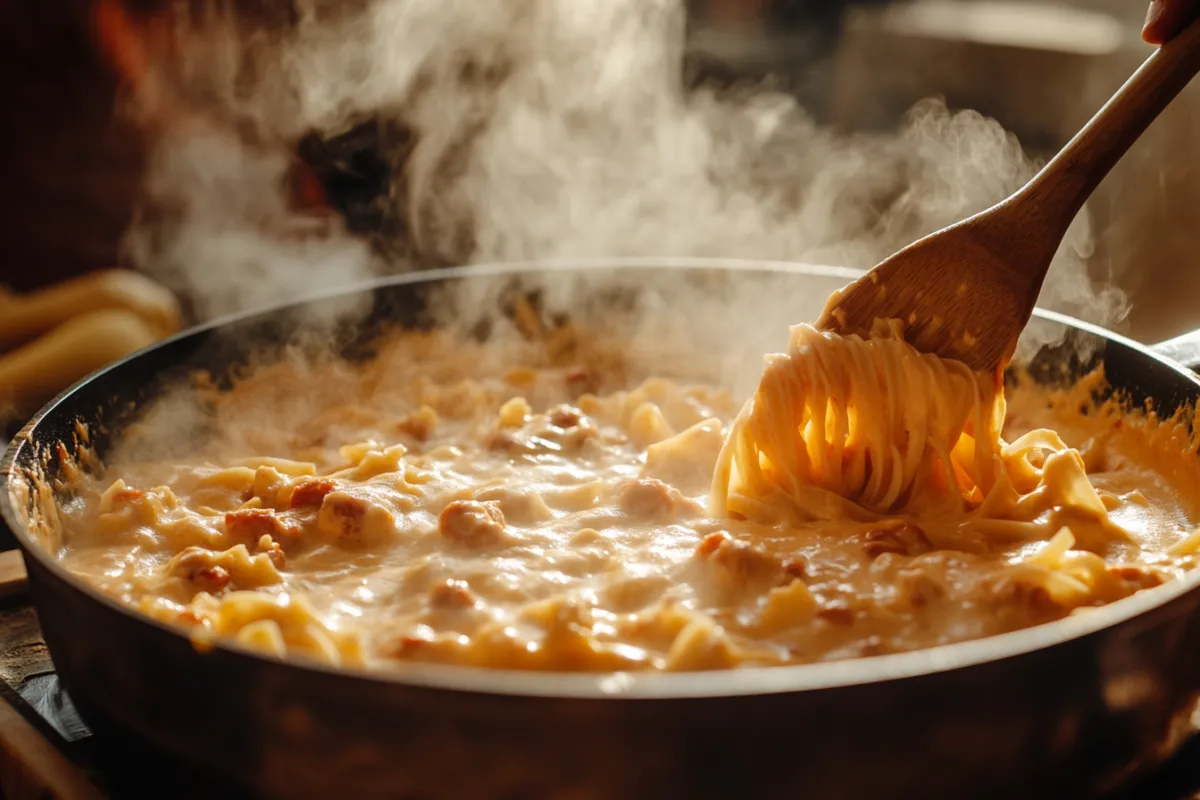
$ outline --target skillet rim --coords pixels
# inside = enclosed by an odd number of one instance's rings
[[[196,643],[185,630],[143,614],[114,600],[69,571],[32,537],[17,513],[11,485],[19,477],[14,464],[42,420],[69,403],[78,390],[148,352],[237,322],[320,301],[401,285],[552,271],[665,269],[742,271],[853,280],[863,274],[862,270],[792,262],[739,259],[646,257],[504,262],[421,271],[352,284],[224,317],[188,329],[134,353],[82,379],[43,406],[12,439],[0,461],[0,514],[28,559],[32,554],[36,567],[108,609],[191,644],[200,658],[213,650],[299,672],[382,685],[517,698],[666,700],[713,699],[832,689],[925,677],[1032,654],[1109,630],[1161,608],[1200,588],[1200,567],[1183,577],[1076,616],[1008,633],[915,651],[808,664],[680,673],[584,673],[523,671],[447,665],[405,664],[386,671],[327,665],[297,657],[277,657],[223,639]],[[1148,347],[1100,327],[1054,312],[1035,308],[1034,316],[1123,346],[1170,369],[1200,390],[1200,376]]]

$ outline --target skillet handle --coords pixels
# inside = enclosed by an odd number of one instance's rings
[[[1200,330],[1196,330],[1151,346],[1151,350],[1159,355],[1172,360],[1194,371],[1200,372]]]

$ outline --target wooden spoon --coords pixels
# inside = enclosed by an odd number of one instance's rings
[[[842,334],[867,335],[877,319],[901,321],[906,339],[919,350],[964,362],[975,370],[1001,370],[1013,354],[1019,334],[1027,324],[1049,266],[1069,226],[1092,192],[1129,148],[1200,69],[1200,24],[1198,20],[1152,55],[1081,130],[1027,185],[1005,200],[987,210],[915,242],[877,265],[869,273],[831,297],[816,327]]]

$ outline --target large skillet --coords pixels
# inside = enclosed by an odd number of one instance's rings
[[[49,404],[17,436],[0,465],[0,510],[25,552],[33,599],[60,679],[90,725],[143,743],[257,795],[324,797],[823,797],[854,798],[1073,797],[1104,793],[1178,744],[1200,686],[1200,572],[1082,616],[1003,636],[930,650],[812,666],[669,675],[524,674],[415,665],[388,675],[333,670],[266,657],[231,645],[200,653],[178,630],[136,615],[68,574],[45,548],[10,490],[33,474],[52,481],[61,473],[55,446],[77,449],[77,422],[88,423],[101,455],[110,439],[180,366],[225,367],[246,357],[249,340],[287,339],[332,300],[327,298],[232,319],[175,337],[90,377]],[[607,283],[663,288],[641,313],[677,313],[698,323],[697,346],[708,348],[734,334],[750,312],[766,331],[744,361],[755,370],[763,347],[785,342],[784,322],[813,317],[827,295],[854,276],[846,270],[773,264],[662,260],[651,263],[498,266],[412,275],[359,290],[373,310],[348,341],[353,351],[386,322],[425,325],[430,296],[461,280],[499,281],[541,275],[588,284],[603,268]],[[1184,368],[1133,342],[1060,316],[1039,313],[1027,333],[1068,335],[1068,345],[1042,349],[1034,360],[1042,380],[1069,378],[1102,358],[1112,383],[1167,410],[1200,397],[1200,382]],[[615,296],[607,291],[579,307],[604,308]],[[719,305],[695,302],[705,292],[725,298]]]

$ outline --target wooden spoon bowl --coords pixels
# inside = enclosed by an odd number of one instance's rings
[[[816,326],[845,335],[868,335],[878,319],[900,321],[906,340],[922,351],[963,362],[978,371],[1002,370],[1012,356],[1018,337],[1029,320],[1051,262],[1071,222],[1102,179],[1200,69],[1200,24],[1199,20],[1153,54],[1080,131],[1027,185],[994,207],[915,242],[877,265],[864,277],[832,296]]]

